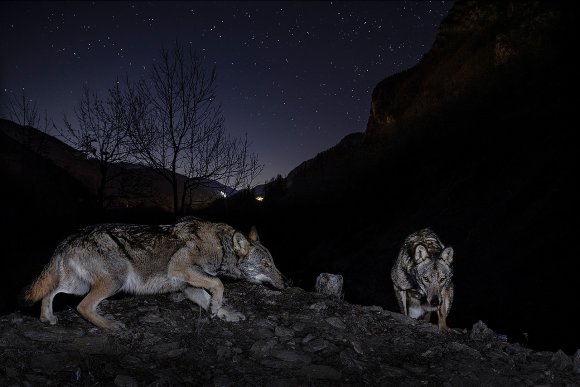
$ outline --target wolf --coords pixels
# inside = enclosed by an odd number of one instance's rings
[[[441,330],[447,330],[446,319],[452,306],[454,291],[454,286],[452,281],[453,271],[452,265],[454,252],[452,247],[445,247],[436,234],[431,229],[427,228],[409,235],[403,243],[396,261],[391,270],[391,276],[397,300],[402,314],[407,315],[416,319],[422,318],[426,321],[430,321],[431,313],[436,311],[438,316],[438,325]]]
[[[119,329],[125,327],[122,323],[106,319],[97,313],[97,306],[103,300],[119,292],[138,294],[157,294],[178,291],[182,291],[187,298],[209,311],[211,315],[229,321],[238,321],[245,318],[243,314],[226,308],[222,305],[224,286],[218,276],[224,276],[270,286],[277,289],[285,288],[285,278],[275,266],[270,253],[261,243],[254,227],[247,237],[227,224],[207,222],[193,217],[186,217],[171,225],[101,224],[87,227],[70,236],[58,245],[51,259],[39,276],[24,293],[24,301],[30,305],[42,299],[40,320],[54,325],[57,321],[52,305],[55,295],[61,292],[78,295],[86,295],[76,309],[86,320],[103,329]]]

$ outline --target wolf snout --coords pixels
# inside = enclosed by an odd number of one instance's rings
[[[440,304],[440,302],[438,298],[435,298],[430,301],[430,305],[433,307],[438,307]]]

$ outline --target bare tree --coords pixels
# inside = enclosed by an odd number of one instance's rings
[[[131,138],[138,158],[168,181],[172,188],[174,212],[177,216],[185,209],[187,193],[193,188],[211,179],[218,180],[232,180],[240,182],[248,179],[259,168],[255,156],[247,155],[247,143],[234,140],[224,134],[222,113],[216,102],[216,70],[206,71],[200,58],[190,50],[186,50],[178,42],[172,50],[161,49],[160,62],[153,64],[148,85],[141,89],[148,103],[147,116],[133,127]],[[179,197],[180,180],[179,173],[185,174],[186,178],[183,184],[181,201]]]
[[[223,192],[229,195],[236,189],[249,186],[254,179],[261,171],[263,167],[259,163],[256,155],[248,152],[248,146],[247,135],[243,140],[231,137],[225,133],[222,114],[218,107],[210,119],[199,130],[196,137],[191,138],[186,151],[186,163],[184,167],[185,180],[182,192],[182,208],[193,205],[191,193],[197,188],[204,187],[216,188],[214,182],[218,182],[229,188],[229,192]]]
[[[45,109],[44,114],[40,114],[36,101],[34,101],[25,94],[23,89],[19,95],[11,93],[8,98],[7,109],[8,114],[7,118],[16,123],[26,128],[23,134],[24,145],[37,153],[42,154],[45,137],[39,136],[32,128],[39,130],[42,132],[47,133],[53,124],[51,119],[49,119],[47,111]]]
[[[128,150],[128,135],[129,129],[137,114],[142,114],[142,110],[138,110],[138,103],[136,102],[134,88],[126,81],[126,90],[122,92],[119,81],[113,88],[109,89],[106,100],[102,100],[96,92],[92,92],[88,87],[84,88],[83,93],[75,110],[76,125],[72,124],[65,114],[64,118],[65,130],[60,132],[63,138],[90,158],[97,160],[100,174],[100,180],[97,190],[97,201],[99,208],[104,208],[105,191],[108,185],[118,176],[111,174],[111,167],[116,163],[126,161],[129,155]]]

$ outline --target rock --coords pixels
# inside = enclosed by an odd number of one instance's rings
[[[294,331],[299,332],[303,331],[305,327],[305,324],[303,323],[297,323],[293,325],[292,328]]]
[[[477,350],[465,344],[464,344],[457,342],[451,342],[447,344],[447,349],[453,352],[457,352],[465,354],[475,358],[477,358],[481,357],[481,353]]]
[[[340,362],[346,369],[362,370],[365,368],[365,364],[361,361],[356,358],[356,356],[352,350],[348,349],[348,350],[341,351],[339,355]]]
[[[333,316],[326,319],[325,321],[332,326],[339,329],[345,329],[346,327],[346,326],[342,320],[340,318],[336,317]]]
[[[361,344],[357,341],[352,341],[351,343],[355,352],[362,355],[365,352]]]
[[[218,347],[216,351],[218,360],[222,360],[225,358],[229,358],[231,355],[231,350],[229,347],[219,346]]]
[[[573,362],[568,355],[565,354],[562,350],[558,350],[552,357],[551,359],[551,363],[553,367],[557,369],[562,371],[565,370],[572,370],[573,368]]]
[[[279,326],[278,325],[275,329],[274,334],[278,337],[282,338],[286,338],[286,339],[294,337],[294,331],[291,329]]]
[[[490,329],[480,320],[474,324],[470,332],[469,336],[471,340],[480,341],[487,341],[492,340],[494,336],[494,332]]]
[[[318,312],[322,312],[322,311],[327,309],[328,307],[327,303],[323,301],[322,302],[318,302],[310,305],[309,308],[314,310]]]
[[[122,375],[117,375],[114,380],[114,384],[117,386],[122,387],[136,387],[139,385],[136,379],[130,376],[120,374]]]
[[[329,346],[329,342],[327,340],[320,338],[315,338],[303,344],[303,349],[305,352],[309,352],[311,353],[320,351],[325,349]]]
[[[275,346],[277,344],[277,340],[273,338],[273,339],[264,340],[260,340],[256,342],[251,346],[250,351],[251,354],[256,357],[261,357],[268,356],[270,352]]]
[[[325,380],[341,380],[341,373],[332,367],[325,365],[312,364],[307,366],[306,366],[301,369],[300,373],[308,378],[314,379]]]
[[[338,299],[342,299],[344,295],[342,291],[343,285],[343,279],[342,275],[333,274],[327,273],[320,273],[316,280],[315,287],[316,292],[323,295]]]
[[[308,355],[299,351],[279,350],[272,352],[272,356],[280,360],[290,362],[297,362],[310,363],[312,358]]]

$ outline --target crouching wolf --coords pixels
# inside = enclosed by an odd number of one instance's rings
[[[431,312],[437,311],[439,328],[443,330],[447,328],[446,319],[450,311],[453,299],[454,289],[452,281],[453,269],[452,270],[453,251],[451,247],[445,247],[433,231],[427,228],[416,232],[406,238],[402,246],[397,259],[391,271],[391,278],[393,282],[396,297],[402,314],[407,315],[416,319],[422,318],[426,321],[430,321]]]
[[[123,328],[123,324],[106,319],[97,313],[97,306],[103,300],[121,291],[136,294],[154,294],[181,291],[191,300],[210,312],[214,316],[230,321],[237,321],[245,318],[242,314],[222,307],[224,286],[217,275],[222,275],[255,283],[266,283],[277,289],[285,288],[285,279],[275,266],[271,254],[261,243],[254,228],[247,237],[226,224],[206,222],[192,217],[187,217],[172,225],[149,226],[145,225],[109,224],[90,226],[64,240],[57,248],[51,260],[40,275],[24,293],[24,301],[32,304],[42,299],[40,321],[56,324],[57,320],[52,308],[53,297],[60,292],[86,296],[76,308],[84,318],[99,327],[107,329]]]

